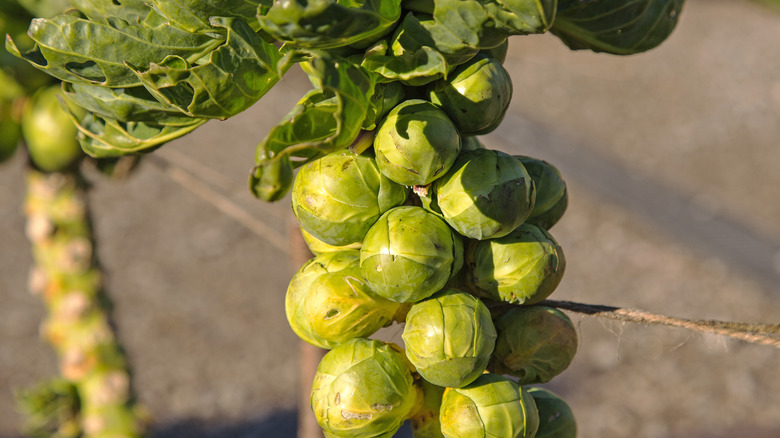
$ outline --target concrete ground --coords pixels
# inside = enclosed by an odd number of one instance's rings
[[[780,14],[747,0],[688,0],[675,34],[652,52],[625,58],[570,51],[551,35],[512,38],[506,64],[515,84],[510,113],[500,128],[483,139],[489,147],[546,159],[560,168],[569,185],[571,200],[568,213],[551,231],[567,253],[567,273],[552,298],[636,308],[680,317],[780,323],[780,92]],[[285,286],[294,271],[283,244],[291,219],[288,199],[270,205],[251,199],[245,184],[256,144],[309,87],[305,77],[295,70],[254,108],[225,122],[214,122],[154,153],[197,175],[212,190],[250,213],[265,228],[252,231],[178,183],[177,174],[147,159],[128,181],[109,182],[90,172],[91,200],[101,260],[105,268],[119,333],[130,358],[138,397],[155,416],[154,437],[290,437],[295,435],[298,376],[298,344],[283,315]],[[663,438],[780,437],[780,350],[682,330],[617,323],[571,314],[580,334],[580,349],[571,367],[547,385],[570,402],[584,438]],[[37,336],[44,309],[25,289],[30,256],[21,214],[23,158],[0,166],[0,387],[0,438],[15,438],[18,421],[10,393],[56,373],[54,354]],[[398,336],[400,326],[384,329],[383,336]]]

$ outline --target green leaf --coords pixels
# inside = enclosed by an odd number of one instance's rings
[[[260,0],[257,18],[263,29],[276,38],[298,47],[309,48],[331,48],[360,43],[367,45],[385,35],[400,17],[401,9],[399,0]]]
[[[437,0],[433,4],[433,17],[422,14],[408,13],[392,38],[392,54],[369,57],[362,63],[363,67],[389,80],[399,80],[408,85],[419,86],[444,77],[452,68],[469,60],[480,50],[493,48],[500,45],[511,35],[522,35],[546,32],[555,18],[557,0]],[[409,4],[416,10],[431,10],[431,2],[420,1]]]
[[[53,81],[51,77],[37,70],[27,62],[14,56],[6,50],[0,50],[0,81],[1,87],[0,95],[4,96],[30,94],[36,90],[46,86]],[[16,39],[23,48],[30,48],[34,45],[32,41],[26,34],[27,24],[32,18],[29,13],[14,2],[0,3],[0,35],[7,34]],[[21,89],[17,88],[14,83],[19,85]]]
[[[312,90],[304,96],[282,122],[272,129],[258,147],[256,154],[257,165],[253,168],[249,184],[254,194],[259,197],[264,197],[263,187],[280,187],[274,191],[274,199],[280,198],[290,187],[282,181],[269,180],[270,173],[263,170],[277,166],[273,162],[281,164],[282,157],[289,159],[293,167],[299,167],[307,162],[333,151],[345,148],[354,142],[360,133],[362,124],[366,117],[374,89],[374,80],[359,67],[343,60],[317,57],[309,61],[308,72],[316,77],[316,82],[321,88]]]
[[[495,27],[503,32],[507,32],[507,36],[514,35],[523,35],[544,33],[550,29],[556,17],[556,7],[560,0],[494,0],[490,1],[478,1],[483,4]],[[484,26],[481,31],[486,31],[491,26]],[[491,47],[492,43],[482,48]],[[447,0],[451,4],[455,0]]]
[[[177,126],[162,126],[141,122],[121,122],[108,118],[104,118],[89,112],[83,119],[79,120],[74,116],[70,115],[79,130],[78,140],[84,152],[93,157],[97,158],[116,157],[125,155],[151,151],[163,145],[192,131],[207,121],[207,119],[192,119],[191,125]]]
[[[66,438],[82,436],[79,414],[81,409],[81,401],[79,397],[78,389],[74,383],[63,378],[55,378],[37,384],[33,387],[21,391],[15,395],[17,408],[25,417],[22,429],[24,436],[32,438],[55,437]]]
[[[122,19],[130,23],[138,23],[144,20],[151,10],[144,0],[70,0],[71,4],[91,20],[101,22],[105,22],[107,17],[113,17]]]
[[[273,159],[263,161],[253,168],[250,178],[250,190],[255,196],[264,201],[269,202],[274,202],[279,200],[289,191],[294,179],[293,169],[288,157],[284,156],[279,156]]]
[[[422,21],[410,12],[404,18],[393,37],[390,49],[391,53],[386,55],[368,56],[360,65],[367,70],[381,76],[388,81],[399,81],[412,86],[420,86],[446,76],[447,72],[458,62],[464,62],[478,51],[452,39],[450,35],[432,19]],[[445,54],[439,46],[447,46],[449,53]],[[460,52],[455,54],[451,52]]]
[[[76,83],[88,83],[112,87],[123,87],[141,85],[141,81],[128,65],[143,68],[170,55],[185,57],[190,63],[202,57],[224,41],[204,35],[190,33],[166,24],[151,28],[132,24],[117,18],[107,18],[105,23],[90,21],[74,15],[67,14],[48,19],[33,19],[27,34],[38,44],[31,50],[23,55],[9,36],[6,40],[6,49],[15,55],[26,59],[36,67],[61,80]]]
[[[390,81],[399,81],[412,86],[421,86],[445,76],[448,70],[448,66],[443,54],[432,48],[425,45],[413,51],[404,51],[398,56],[379,56],[367,58],[361,65],[368,71],[375,73]]]
[[[675,27],[685,0],[559,0],[557,18],[551,32],[559,37],[572,50],[587,49],[597,52],[604,52],[619,55],[628,55],[642,52],[656,47],[668,37]]]
[[[433,17],[438,26],[432,33],[438,41],[442,41],[436,46],[446,54],[458,49],[461,45],[481,49],[491,48],[501,44],[508,36],[544,33],[549,29],[555,17],[557,0],[436,0]],[[447,39],[452,42],[447,43],[444,35],[451,34]]]
[[[362,129],[371,131],[375,129],[380,122],[391,109],[404,100],[405,96],[404,88],[400,82],[389,82],[376,84],[374,91],[369,102],[369,106],[366,117],[362,125]]]
[[[361,68],[351,63],[317,57],[310,61],[310,71],[318,77],[321,88],[313,90],[306,94],[280,124],[273,128],[259,146],[257,156],[258,162],[281,154],[300,159],[293,163],[297,168],[308,160],[348,146],[353,142],[360,132],[362,123],[366,116],[374,89],[374,82]]]
[[[23,7],[33,15],[37,17],[46,17],[44,18],[52,17],[63,12],[68,9],[70,5],[68,0],[3,0],[4,2],[17,3]]]
[[[339,106],[339,99],[334,96],[330,96],[321,89],[314,89],[307,93],[287,115],[283,121],[272,129],[258,148],[256,156],[258,162],[274,157],[280,154],[289,155],[299,158],[315,158],[325,153],[318,150],[318,146],[327,142],[338,134],[337,130]]]
[[[255,103],[278,81],[290,65],[290,55],[284,57],[274,45],[266,42],[250,29],[248,25],[239,19],[212,17],[212,23],[214,27],[227,29],[227,42],[211,53],[208,61],[192,65],[183,58],[175,55],[169,56],[159,63],[152,63],[147,71],[135,70],[142,83],[159,101],[192,117],[225,119],[239,113]]]
[[[255,31],[260,27],[256,19],[259,0],[152,0],[151,4],[154,9],[169,20],[175,25],[187,31],[194,32],[210,29],[211,25],[209,19],[215,16],[240,18],[251,25],[255,24]]]
[[[174,107],[158,102],[144,87],[110,88],[86,84],[78,84],[62,83],[63,95],[67,101],[99,115],[104,118],[116,119],[121,122],[129,122],[133,121],[150,122],[160,125],[169,126],[184,126],[192,124],[192,118]]]

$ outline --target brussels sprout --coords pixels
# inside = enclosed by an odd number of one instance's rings
[[[344,151],[340,151],[325,156],[307,164],[301,168],[293,184],[292,201],[293,211],[301,227],[320,240],[331,245],[343,246],[361,241],[370,227],[385,211],[404,202],[406,198],[406,188],[393,182],[380,173],[374,161],[369,157],[357,155]]]
[[[496,332],[488,309],[482,302],[470,294],[453,289],[449,289],[438,293],[427,299],[413,305],[407,316],[403,336],[407,356],[422,377],[435,385],[447,387],[461,387],[470,383],[483,373],[491,356],[496,338]]]
[[[367,233],[360,251],[360,266],[363,277],[373,291],[384,297],[397,302],[415,302],[428,297],[441,289],[451,276],[457,273],[458,261],[461,255],[457,254],[459,249],[457,238],[444,221],[420,207],[404,206],[392,209],[385,213]]]
[[[76,138],[78,131],[67,112],[63,109],[58,98],[59,86],[53,86],[42,90],[35,94],[25,108],[22,120],[22,130],[32,162],[41,170],[47,172],[61,171],[72,165],[83,154]]]
[[[685,0],[637,0],[630,2],[623,0],[605,0],[593,1],[571,0],[558,0],[557,13],[551,32],[558,37],[572,50],[587,49],[597,52],[602,52],[619,55],[628,55],[642,52],[656,47],[672,33],[678,20]]]
[[[305,242],[312,254],[316,256],[326,253],[349,250],[359,250],[362,245],[362,241],[343,246],[338,246],[330,245],[320,240],[313,236],[305,230],[301,229],[301,233]]]
[[[523,224],[510,234],[501,238],[481,241],[469,248],[466,254],[466,260],[470,268],[467,272],[469,284],[475,288],[473,292],[488,298],[518,304],[532,304],[547,298],[559,284],[565,269],[565,257],[562,249],[547,231],[531,224]]]
[[[549,226],[538,225],[543,228],[548,229],[557,222],[565,211],[567,204],[567,191],[566,184],[557,168],[545,161],[525,156],[520,156],[515,156],[525,167],[534,183],[536,191],[536,197],[534,207],[526,222],[537,224],[536,219],[542,217],[542,223]],[[554,210],[553,214],[549,213]]]
[[[554,308],[538,306],[514,308],[496,321],[498,337],[490,364],[491,371],[501,374],[507,374],[519,378],[519,384],[523,385],[548,382],[568,367],[575,356],[578,344],[577,333],[570,319],[562,312]]]
[[[459,133],[445,112],[429,102],[412,98],[403,102],[392,109],[378,129],[374,144],[377,165],[382,173],[397,183],[409,186],[416,185],[427,185],[444,174],[454,162],[461,148]]]
[[[469,61],[459,66],[450,74],[446,80],[438,80],[430,85],[430,101],[439,106],[447,113],[458,128],[459,132],[464,135],[484,134],[493,131],[501,122],[510,102],[512,94],[512,84],[510,76],[497,59],[483,55],[477,55]]]
[[[309,343],[324,348],[328,346],[313,335],[310,323],[306,316],[303,305],[312,285],[317,278],[326,273],[339,271],[350,267],[359,262],[359,252],[354,250],[327,253],[316,257],[306,262],[294,275],[288,287],[285,299],[285,311],[288,322],[293,330],[300,338]]]
[[[462,388],[449,388],[445,390],[440,413],[443,435],[448,438],[475,437],[515,438],[533,438],[538,428],[539,422],[538,414],[534,401],[527,391],[508,378],[493,374],[483,374],[470,384]]]
[[[250,191],[258,198],[267,202],[273,202],[282,198],[289,190],[293,182],[293,169],[289,159],[286,155],[275,159],[266,160],[257,165],[252,171],[250,178],[249,185]]]
[[[21,138],[21,130],[19,125],[11,116],[10,102],[7,102],[0,100],[0,164],[12,156],[17,148],[19,142]]]
[[[311,284],[304,300],[303,312],[310,325],[312,336],[328,348],[331,348],[350,339],[369,336],[380,328],[390,324],[401,306],[400,304],[381,297],[372,292],[360,276],[359,261],[355,260],[348,268],[334,272],[325,273],[317,277]]]
[[[539,428],[534,438],[576,438],[577,434],[577,425],[572,411],[568,404],[561,398],[553,392],[543,388],[535,387],[528,389],[528,392],[533,398],[539,414]]]
[[[412,368],[399,348],[394,345],[375,340],[355,339],[338,346],[326,354],[319,365],[314,380],[311,398],[311,405],[318,422],[325,433],[341,438],[374,437],[392,437],[417,403],[418,393],[413,381]]]
[[[433,183],[427,195],[431,200],[424,200],[424,204],[429,210],[440,212],[449,225],[466,237],[481,240],[505,236],[520,225],[532,211],[535,199],[535,190],[532,180],[523,166],[519,161],[502,152],[484,149],[475,149],[461,154],[448,173]]]

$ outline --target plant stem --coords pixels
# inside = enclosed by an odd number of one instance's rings
[[[628,322],[650,325],[658,325],[683,328],[696,331],[727,336],[752,343],[780,348],[780,339],[772,336],[780,334],[780,324],[758,324],[735,322],[726,322],[710,320],[691,320],[661,315],[639,310],[600,305],[586,304],[568,301],[546,300],[539,303],[539,304],[558,308],[592,316]]]
[[[132,438],[142,437],[144,427],[141,412],[134,403],[130,388],[130,378],[124,353],[118,343],[109,316],[110,303],[102,288],[102,276],[96,262],[91,226],[88,215],[85,182],[77,171],[44,173],[29,168],[26,179],[28,189],[25,205],[27,220],[26,232],[31,243],[35,264],[30,276],[30,291],[42,299],[49,313],[41,328],[42,336],[48,340],[57,352],[61,375],[75,386],[80,404],[79,417],[82,437],[106,436]]]

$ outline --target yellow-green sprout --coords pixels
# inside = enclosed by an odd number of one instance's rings
[[[539,420],[536,406],[530,394],[516,383],[508,378],[494,374],[483,374],[470,384],[462,388],[448,388],[444,393],[440,414],[443,435],[448,438],[476,437],[505,438],[533,438],[538,428]]]
[[[318,239],[330,245],[342,246],[360,242],[370,227],[385,211],[404,202],[406,198],[406,189],[390,180],[380,173],[373,158],[343,151],[330,154],[309,163],[301,168],[293,183],[292,196],[293,211],[301,227]]]
[[[496,340],[496,331],[487,308],[481,301],[470,294],[453,289],[449,289],[438,293],[431,297],[413,305],[407,316],[403,336],[407,356],[422,377],[435,385],[446,387],[461,387],[470,383],[483,373],[490,359]]]
[[[385,213],[367,233],[360,251],[361,256],[360,264],[363,277],[373,291],[386,298],[402,303],[419,301],[430,296],[441,289],[445,284],[457,271],[462,263],[462,244],[442,219],[420,207],[404,206],[394,208]]]
[[[577,438],[577,427],[575,418],[571,409],[567,403],[560,397],[551,391],[543,388],[535,387],[528,389],[528,393],[532,396],[537,407],[539,415],[539,428],[534,438]]]
[[[358,338],[340,345],[326,354],[319,365],[314,380],[311,397],[311,405],[319,425],[325,433],[339,438],[392,437],[417,404],[418,391],[414,384],[413,369],[400,349],[395,345],[380,341]]]
[[[452,165],[461,149],[459,132],[446,113],[431,103],[423,100],[411,99],[401,103],[391,110],[378,129],[374,142],[374,148],[377,164],[381,172],[393,181],[407,186],[426,185],[443,175]]]
[[[498,336],[490,367],[493,372],[510,375],[518,378],[521,385],[548,382],[567,368],[575,356],[578,345],[577,333],[570,319],[562,312],[554,308],[542,306],[532,306],[512,309],[496,321]]]
[[[422,197],[424,206],[433,212],[440,213],[450,226],[462,235],[474,239],[481,240],[501,237],[507,235],[520,225],[530,214],[534,206],[535,192],[533,181],[524,167],[518,160],[502,152],[485,149],[476,149],[461,154],[452,167],[443,177],[434,182],[426,195]]]
[[[448,75],[447,79],[441,79],[433,83],[430,88],[430,101],[439,106],[447,113],[463,135],[485,134],[494,130],[502,120],[509,105],[512,95],[512,84],[510,75],[502,65],[500,61],[486,54],[481,53],[465,63],[459,66]]]
[[[481,241],[471,247],[467,253],[467,262],[470,268],[467,272],[469,284],[474,288],[474,292],[490,299],[518,304],[532,304],[543,300],[549,296],[559,284],[565,269],[565,257],[562,249],[554,239],[546,230],[530,224],[523,224],[509,234],[500,238]]]

